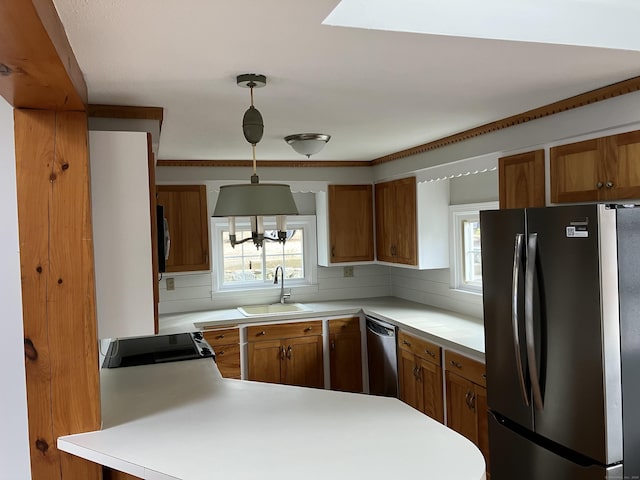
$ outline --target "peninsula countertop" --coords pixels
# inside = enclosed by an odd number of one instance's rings
[[[101,379],[103,414],[103,430],[58,438],[58,449],[144,479],[161,480],[192,480],[226,478],[237,480],[300,478],[311,480],[367,478],[376,479],[428,477],[435,480],[481,480],[485,478],[485,464],[481,453],[469,440],[396,399],[299,387],[223,379],[210,359],[102,370]]]
[[[468,354],[484,362],[484,325],[481,319],[394,297],[383,297],[321,302],[303,302],[311,310],[292,314],[247,317],[241,314],[237,308],[173,314],[160,315],[160,333],[175,333],[232,324],[239,325],[256,323],[294,320],[343,315],[354,315],[363,313],[391,323],[412,333],[420,335],[441,345]]]

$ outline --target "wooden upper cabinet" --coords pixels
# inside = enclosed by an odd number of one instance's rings
[[[545,174],[544,149],[535,151],[499,158],[499,200],[500,208],[518,208],[545,207]]]
[[[640,131],[624,133],[550,148],[551,201],[555,203],[634,199],[640,198]]]
[[[166,265],[166,272],[210,270],[209,249],[209,226],[207,210],[206,189],[205,185],[157,185],[157,204],[163,206],[166,219],[168,223],[171,242],[169,255]]]
[[[328,185],[328,206],[330,249],[330,263],[374,261],[373,212],[373,190],[372,185]]]
[[[416,181],[414,177],[375,184],[376,239],[376,249],[377,259],[380,261],[410,265],[417,265],[417,228],[416,205]]]

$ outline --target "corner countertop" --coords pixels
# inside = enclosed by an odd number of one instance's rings
[[[101,390],[103,410],[103,430],[59,437],[58,449],[144,479],[159,480],[192,480],[226,478],[237,480],[300,478],[312,480],[368,478],[375,479],[428,477],[435,480],[481,480],[485,478],[485,464],[481,453],[470,441],[396,399],[307,388],[223,379],[211,359],[196,360],[116,369],[103,369],[101,373]]]
[[[484,325],[481,319],[394,297],[382,297],[335,301],[303,303],[311,310],[292,314],[263,316],[259,317],[245,317],[236,309],[216,310],[175,314],[165,314],[160,316],[160,333],[166,334],[217,327],[224,325],[235,325],[294,320],[343,315],[355,315],[361,313],[386,321],[410,332],[422,336],[447,348],[453,349],[484,361]]]

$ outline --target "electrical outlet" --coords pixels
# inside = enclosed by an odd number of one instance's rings
[[[345,266],[344,268],[344,272],[343,276],[346,277],[353,277],[354,275],[354,267],[352,266]]]
[[[173,277],[169,277],[167,278],[166,279],[166,289],[169,290],[175,290],[175,280]]]

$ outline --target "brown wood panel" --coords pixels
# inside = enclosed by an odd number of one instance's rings
[[[236,326],[235,328],[230,328],[210,330],[205,330],[203,333],[205,340],[212,346],[235,344],[239,343],[239,330]]]
[[[171,240],[171,245],[169,257],[166,263],[166,272],[173,272],[209,270],[209,226],[206,197],[206,185],[158,185],[156,189],[157,193],[157,202],[165,207],[165,216],[169,225]]]
[[[598,200],[600,192],[603,188],[602,171],[604,158],[603,153],[603,139],[593,139],[554,147],[550,149],[550,172],[551,202],[556,203],[594,201]]]
[[[398,346],[399,348],[410,352],[420,357],[437,365],[441,365],[441,347],[434,343],[422,338],[409,334],[406,332],[401,330],[398,334]]]
[[[363,392],[362,375],[362,360],[361,337],[359,330],[348,329],[343,332],[335,333],[330,333],[329,339],[330,355],[330,382],[332,390],[345,391],[359,393]],[[352,322],[343,324],[347,326],[354,323]]]
[[[330,334],[349,333],[355,333],[360,334],[360,321],[359,317],[349,317],[351,318],[333,319],[329,320],[328,325]]]
[[[375,239],[377,260],[387,262],[394,262],[395,230],[396,225],[395,220],[395,188],[393,182],[383,182],[375,185],[375,226],[376,232]]]
[[[247,355],[248,361],[248,380],[258,381],[272,383],[281,383],[282,379],[282,371],[284,358],[282,342],[279,339],[259,342],[249,343]]]
[[[604,174],[605,184],[605,198],[609,200],[636,199],[640,198],[640,131],[634,131],[609,137],[609,143],[611,150],[607,152],[607,160],[605,164]],[[612,187],[607,186],[609,181]]]
[[[214,348],[216,364],[222,376],[226,378],[233,378],[240,379],[241,375],[240,354],[240,346],[237,342],[233,344],[223,345],[218,345]]]
[[[372,185],[328,185],[328,194],[329,226],[331,252],[331,262],[336,263],[345,262],[374,261],[373,204],[373,190]]]
[[[267,340],[320,335],[322,334],[322,320],[264,325],[255,325],[247,328],[247,338],[248,342],[259,342]]]
[[[104,466],[103,473],[103,480],[142,480],[137,477],[123,472],[105,467]]]
[[[444,404],[442,382],[442,369],[433,363],[416,356],[416,364],[417,370],[416,375],[417,389],[420,393],[419,396],[421,401],[420,410],[427,415],[444,424]]]
[[[416,178],[410,177],[394,181],[395,187],[395,206],[394,210],[395,222],[394,222],[396,233],[395,243],[394,262],[409,265],[417,265],[417,214],[416,203],[417,199],[416,184]]]
[[[416,376],[416,359],[414,354],[401,348],[398,352],[398,369],[399,391],[399,399],[416,409],[421,410],[421,403],[420,392],[418,388]]]
[[[163,107],[157,107],[135,106],[94,104],[89,104],[87,107],[87,113],[89,117],[102,118],[136,119],[149,120],[157,120],[162,127],[163,117]]]
[[[324,387],[323,362],[323,346],[321,334],[307,337],[299,337],[283,340],[282,346],[285,347],[286,356],[285,363],[285,369],[283,383],[291,385],[320,388]]]
[[[87,98],[87,87],[52,0],[33,0],[0,2],[0,62],[11,70],[7,75],[0,75],[0,94],[12,105],[17,108],[36,108],[56,110],[84,110]]]
[[[55,441],[58,436],[100,429],[100,412],[93,259],[86,115],[80,112],[57,112],[30,110],[15,110],[16,159],[18,186],[18,207],[21,260],[28,407],[32,470],[34,478],[100,478],[100,468],[95,464],[57,451]]]
[[[477,427],[476,414],[471,402],[474,392],[474,384],[466,379],[449,371],[445,371],[446,385],[446,394],[447,416],[446,425],[466,437],[473,442],[477,444]]]
[[[500,208],[514,208],[545,207],[545,173],[544,150],[535,151],[499,158],[499,200]]]
[[[446,363],[445,364],[445,369],[454,373],[476,384],[486,387],[486,369],[484,364],[460,354],[447,350],[445,354]]]

